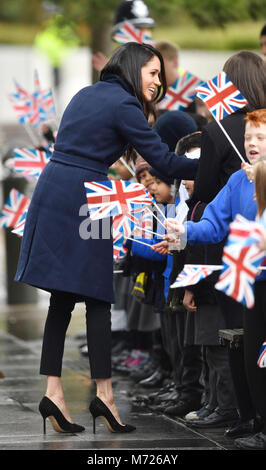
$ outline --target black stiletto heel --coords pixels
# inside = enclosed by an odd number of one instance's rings
[[[97,417],[100,416],[103,418],[105,423],[107,427],[111,432],[120,433],[126,433],[134,431],[136,428],[131,425],[120,425],[113,415],[109,409],[103,402],[99,397],[95,397],[92,401],[89,408],[93,418],[93,433],[96,434],[96,426],[95,422]]]
[[[84,427],[68,421],[66,419],[59,409],[48,397],[44,396],[41,401],[39,405],[39,411],[43,418],[43,433],[46,434],[46,418],[49,418],[55,431],[65,433],[76,433],[84,431],[85,429]]]

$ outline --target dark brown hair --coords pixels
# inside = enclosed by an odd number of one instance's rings
[[[266,208],[266,156],[265,154],[254,166],[254,175],[255,189],[258,211],[260,217],[263,213]]]
[[[165,95],[167,89],[163,59],[160,52],[152,46],[145,44],[141,44],[133,42],[129,42],[121,46],[115,51],[106,65],[103,69],[100,76],[100,80],[104,80],[105,74],[114,74],[119,76],[129,84],[133,90],[135,95],[142,104],[145,116],[148,120],[152,117],[156,120],[155,106]],[[161,85],[157,90],[151,102],[146,101],[142,92],[142,84],[141,71],[142,67],[148,63],[154,56],[158,57],[160,61],[161,71],[159,75]]]
[[[231,82],[235,85],[248,102],[248,105],[245,107],[246,111],[251,111],[262,108],[266,108],[266,63],[259,55],[249,51],[242,51],[236,54],[235,54],[228,59],[224,65],[223,70],[226,74]]]

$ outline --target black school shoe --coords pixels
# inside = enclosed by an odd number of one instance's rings
[[[250,437],[248,437],[235,439],[234,443],[237,447],[241,449],[252,450],[266,450],[266,434],[260,432]]]
[[[263,424],[260,422],[255,418],[251,418],[250,420],[240,421],[233,426],[226,430],[224,434],[226,437],[235,439],[237,438],[250,436],[255,434],[262,430]]]
[[[206,428],[206,429],[214,427],[222,427],[227,426],[239,420],[239,416],[236,410],[235,409],[229,410],[226,412],[221,412],[221,410],[217,409],[215,411],[208,416],[202,419],[199,419],[192,422],[188,422],[188,425],[194,427]]]
[[[177,403],[175,405],[167,407],[164,411],[165,414],[169,416],[183,417],[188,413],[195,410],[200,408],[200,401],[198,400],[193,399],[189,400],[190,399],[183,400],[185,399],[179,399]]]

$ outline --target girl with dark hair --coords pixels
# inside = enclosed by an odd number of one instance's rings
[[[114,402],[111,378],[111,342],[110,305],[114,303],[113,286],[113,237],[104,233],[105,226],[100,222],[97,231],[93,229],[95,222],[89,221],[84,182],[107,180],[107,169],[132,145],[150,165],[169,176],[179,178],[194,178],[197,168],[197,161],[178,156],[172,152],[149,125],[147,120],[153,112],[153,106],[165,93],[165,81],[163,63],[160,53],[150,46],[127,42],[116,51],[102,72],[100,81],[79,91],[71,100],[62,117],[52,157],[39,178],[29,208],[15,279],[51,292],[50,304],[44,333],[40,373],[47,376],[47,389],[39,408],[44,420],[49,416],[55,429],[62,432],[81,432],[84,428],[72,422],[65,402],[61,379],[62,361],[66,331],[76,302],[85,302],[86,308],[87,337],[91,376],[97,383],[96,397],[89,406],[95,423],[96,416],[104,416],[112,432],[129,432],[136,428],[122,424]],[[102,234],[102,238],[93,236],[96,232]]]

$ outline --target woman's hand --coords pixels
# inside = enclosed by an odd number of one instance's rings
[[[254,181],[254,167],[248,163],[247,162],[243,162],[241,165],[242,170],[245,171],[246,175],[249,180],[250,181]]]
[[[193,292],[189,291],[190,290],[185,290],[185,292],[183,300],[183,304],[185,308],[189,311],[194,312],[198,309],[197,308],[195,304],[194,296]]]

